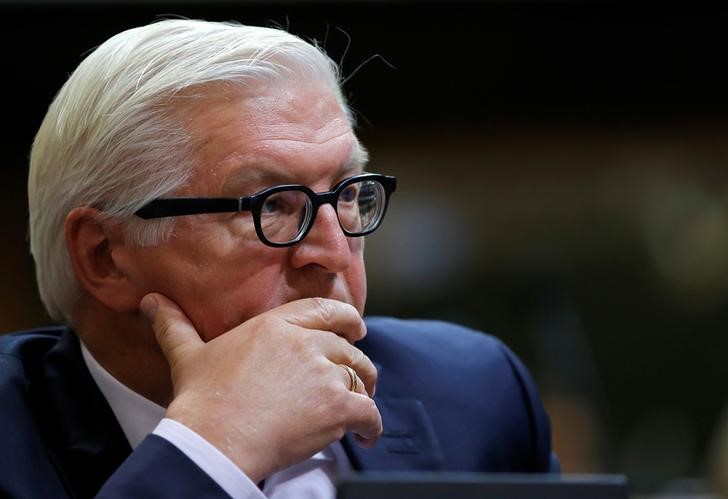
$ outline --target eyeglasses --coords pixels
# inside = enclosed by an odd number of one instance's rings
[[[331,204],[336,212],[340,226],[347,237],[360,237],[371,233],[378,228],[386,212],[390,195],[396,190],[396,177],[368,173],[351,177],[340,182],[327,192],[317,193],[305,186],[296,184],[275,186],[246,197],[234,198],[159,198],[151,201],[134,213],[141,218],[148,219],[199,214],[251,211],[256,232],[260,240],[268,246],[277,247],[291,246],[301,241],[313,226],[319,207],[325,204]]]

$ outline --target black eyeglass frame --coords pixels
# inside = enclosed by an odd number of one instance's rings
[[[396,177],[371,173],[365,173],[345,179],[333,186],[330,191],[317,193],[306,186],[298,184],[279,185],[262,190],[252,195],[238,198],[210,198],[192,197],[158,198],[151,201],[134,213],[142,219],[151,219],[200,214],[222,213],[246,211],[252,211],[255,229],[259,239],[265,244],[272,247],[287,247],[297,244],[307,235],[313,225],[320,206],[330,203],[336,212],[340,227],[347,237],[360,237],[370,234],[378,228],[386,213],[390,196],[396,189]],[[311,215],[306,227],[293,240],[282,243],[272,242],[265,237],[260,221],[262,207],[267,198],[275,193],[292,190],[303,192],[311,200]],[[349,185],[363,181],[374,181],[381,184],[385,194],[384,205],[375,224],[370,228],[362,232],[352,232],[344,228],[339,217],[337,204],[339,196]]]

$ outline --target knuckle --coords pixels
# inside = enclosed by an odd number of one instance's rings
[[[346,435],[346,431],[347,431],[346,427],[342,425],[338,425],[334,430],[333,432],[334,440],[338,441],[342,439]]]
[[[323,389],[324,399],[328,401],[328,405],[331,406],[336,405],[341,402],[341,398],[342,386],[343,386],[339,380],[334,378],[330,378],[328,382],[324,383]],[[329,407],[329,408],[334,411],[337,409],[333,407]]]
[[[378,407],[377,409],[376,402],[371,398],[366,398],[365,400],[365,404],[367,411],[378,416],[379,414]]]
[[[287,330],[283,325],[280,319],[274,314],[265,313],[248,320],[247,324],[250,326],[246,332],[248,336],[264,337],[269,339],[275,335],[279,335]]]
[[[372,365],[371,369],[367,369],[367,375],[368,379],[367,381],[373,385],[377,385],[376,384],[378,380],[378,372],[376,368]]]
[[[368,367],[367,364],[368,359],[364,353],[360,350],[358,348],[354,347],[351,354],[353,365],[364,367]]]
[[[253,324],[257,325],[257,329],[261,330],[265,332],[276,330],[279,320],[272,314],[264,313],[251,319],[251,321],[254,321]]]
[[[325,385],[322,391],[322,395],[326,405],[325,409],[329,416],[329,417],[333,417],[340,421],[346,417],[349,392],[344,390],[344,386],[339,380],[333,381],[333,380]]]
[[[342,362],[340,363],[353,367],[356,371],[357,365],[355,361],[354,348],[343,338],[339,337],[336,341],[340,344],[340,348],[342,352]]]
[[[367,411],[366,411],[369,416],[370,423],[375,430],[374,432],[376,436],[380,436],[383,431],[383,426],[381,416],[377,407],[373,399],[367,399],[366,403],[367,407]]]
[[[320,356],[316,356],[318,357],[311,368],[311,373],[309,374],[317,379],[326,379],[329,374],[330,376],[330,365],[329,361],[324,358]]]
[[[343,307],[343,312],[348,316],[355,322],[361,323],[360,329],[364,331],[364,334],[366,334],[365,331],[366,327],[364,326],[362,317],[356,307],[350,303],[342,303]]]
[[[254,316],[246,321],[243,325],[247,330],[248,334],[255,334],[256,331],[263,329],[267,329],[268,322],[270,321],[269,317],[264,314],[262,315]]]
[[[366,354],[365,354],[359,349],[355,347],[351,347],[348,351],[348,356],[351,363],[349,365],[356,368],[357,372],[363,377],[376,379],[376,369]]]
[[[360,334],[358,339],[360,340],[367,336],[368,331],[367,328],[366,324],[363,319],[360,318],[360,323],[361,325],[360,330]]]
[[[330,323],[333,318],[335,313],[333,308],[334,308],[331,301],[320,297],[315,297],[317,298],[313,298],[316,313],[322,321],[326,324]]]
[[[352,304],[348,303],[344,303],[342,302],[344,310],[347,314],[358,317],[359,315],[358,311]]]
[[[319,351],[310,331],[306,330],[298,330],[294,334],[290,334],[286,340],[289,347],[293,351],[301,358],[313,358],[318,356]]]

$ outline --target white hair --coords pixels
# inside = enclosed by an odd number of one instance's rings
[[[30,244],[41,298],[52,318],[72,322],[72,312],[81,292],[71,265],[64,234],[65,218],[74,207],[84,206],[95,207],[108,216],[122,218],[127,241],[132,244],[156,245],[172,234],[173,220],[143,221],[133,216],[134,212],[149,201],[178,189],[189,180],[194,163],[191,137],[169,112],[175,96],[182,90],[217,82],[247,86],[275,80],[294,78],[313,78],[331,88],[351,123],[352,117],[340,89],[340,76],[336,64],[318,48],[282,30],[193,20],[165,20],[146,26],[127,30],[109,39],[94,51],[79,65],[52,102],[33,143],[28,184]]]

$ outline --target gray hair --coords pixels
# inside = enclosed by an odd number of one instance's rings
[[[99,207],[107,216],[122,218],[126,238],[131,244],[155,245],[172,235],[173,220],[141,221],[131,215],[148,201],[178,189],[188,181],[193,169],[192,139],[169,111],[170,102],[180,91],[209,83],[224,82],[236,85],[249,85],[295,77],[312,78],[330,87],[351,122],[352,118],[341,91],[337,65],[317,47],[282,30],[193,20],[166,20],[118,33],[98,47],[79,65],[52,102],[33,143],[28,184],[30,244],[41,298],[52,318],[72,322],[73,309],[80,295],[80,289],[71,265],[64,234],[65,218],[75,206]]]

